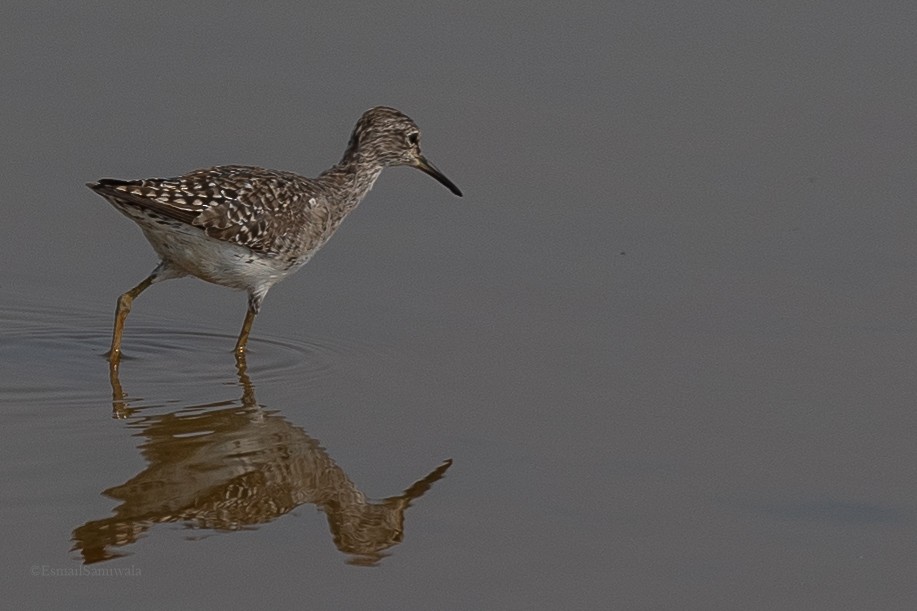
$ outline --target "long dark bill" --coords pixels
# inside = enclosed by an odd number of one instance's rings
[[[423,156],[419,156],[416,167],[437,180],[457,196],[461,197],[462,193],[458,187],[453,183],[439,170]]]

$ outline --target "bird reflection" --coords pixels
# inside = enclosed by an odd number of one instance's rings
[[[121,502],[110,517],[85,523],[73,531],[74,548],[87,564],[126,555],[119,549],[134,542],[156,523],[181,523],[192,528],[231,531],[249,529],[271,521],[306,503],[313,503],[326,514],[336,547],[349,556],[348,563],[375,566],[403,538],[404,511],[446,473],[452,461],[448,460],[400,494],[377,501],[368,500],[317,441],[274,411],[264,410],[256,403],[253,386],[247,374],[244,357],[237,357],[237,371],[243,393],[241,401],[183,409],[172,413],[143,416],[140,409],[130,407],[120,383],[117,368],[110,368],[115,417],[128,419],[131,427],[138,429],[144,440],[139,447],[149,465],[128,481],[102,493]]]

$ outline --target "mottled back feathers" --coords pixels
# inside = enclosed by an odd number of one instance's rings
[[[328,205],[325,194],[315,182],[292,173],[247,166],[219,166],[192,172],[181,177],[145,179],[133,181],[104,179],[89,186],[117,207],[137,206],[189,225],[198,227],[209,237],[238,244],[264,254],[280,254],[321,241],[324,217],[328,216]],[[318,231],[298,235],[289,228],[299,229],[313,227]]]

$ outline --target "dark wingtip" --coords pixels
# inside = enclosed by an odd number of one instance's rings
[[[94,182],[90,182],[86,183],[87,187],[95,191],[98,191],[104,187],[113,187],[122,185],[129,184],[129,181],[119,180],[121,179],[102,178]]]

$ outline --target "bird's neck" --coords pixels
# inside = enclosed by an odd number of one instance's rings
[[[348,150],[344,157],[339,163],[322,173],[316,180],[322,187],[333,195],[333,201],[339,202],[348,211],[357,205],[370,190],[384,167],[377,162],[370,161],[359,155]]]

